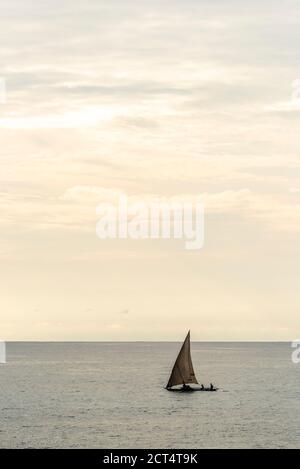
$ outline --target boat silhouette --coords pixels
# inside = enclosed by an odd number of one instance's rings
[[[193,365],[191,357],[190,344],[190,331],[189,331],[183,343],[176,360],[166,387],[168,391],[186,392],[201,391],[206,391],[213,392],[219,390],[211,384],[208,388],[201,384],[201,387],[193,387],[189,384],[199,384],[196,377],[194,372]],[[180,389],[173,386],[178,386],[181,385]]]

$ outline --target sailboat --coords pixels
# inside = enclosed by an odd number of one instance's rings
[[[191,387],[190,384],[199,384],[195,375],[192,362],[190,348],[190,331],[189,331],[183,343],[176,360],[174,365],[168,382],[166,388],[169,391],[191,392],[192,391],[215,391],[219,388],[215,388],[212,384],[208,387],[204,387],[202,384],[200,388]],[[172,388],[179,385],[183,386],[180,388]]]

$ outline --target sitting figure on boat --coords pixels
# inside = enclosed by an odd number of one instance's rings
[[[204,390],[205,388],[203,384],[201,384],[201,390]]]
[[[214,391],[214,386],[211,382],[210,385],[210,391]]]
[[[184,391],[191,391],[192,389],[190,386],[184,383],[183,382],[182,389]]]

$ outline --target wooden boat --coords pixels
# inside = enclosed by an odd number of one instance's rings
[[[191,357],[190,346],[190,331],[189,331],[183,343],[176,360],[174,365],[168,382],[166,388],[169,391],[184,392],[205,391],[214,392],[219,389],[215,387],[212,384],[208,387],[201,385],[201,387],[191,387],[190,384],[199,384],[196,378],[194,371]],[[180,388],[173,387],[181,385]]]

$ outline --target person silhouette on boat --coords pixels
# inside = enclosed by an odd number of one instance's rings
[[[201,384],[201,390],[204,390],[205,389],[203,384]]]
[[[191,387],[188,385],[184,383],[183,382],[182,389],[183,391],[187,391],[191,390]]]
[[[214,391],[214,386],[211,382],[210,385],[210,391]]]

